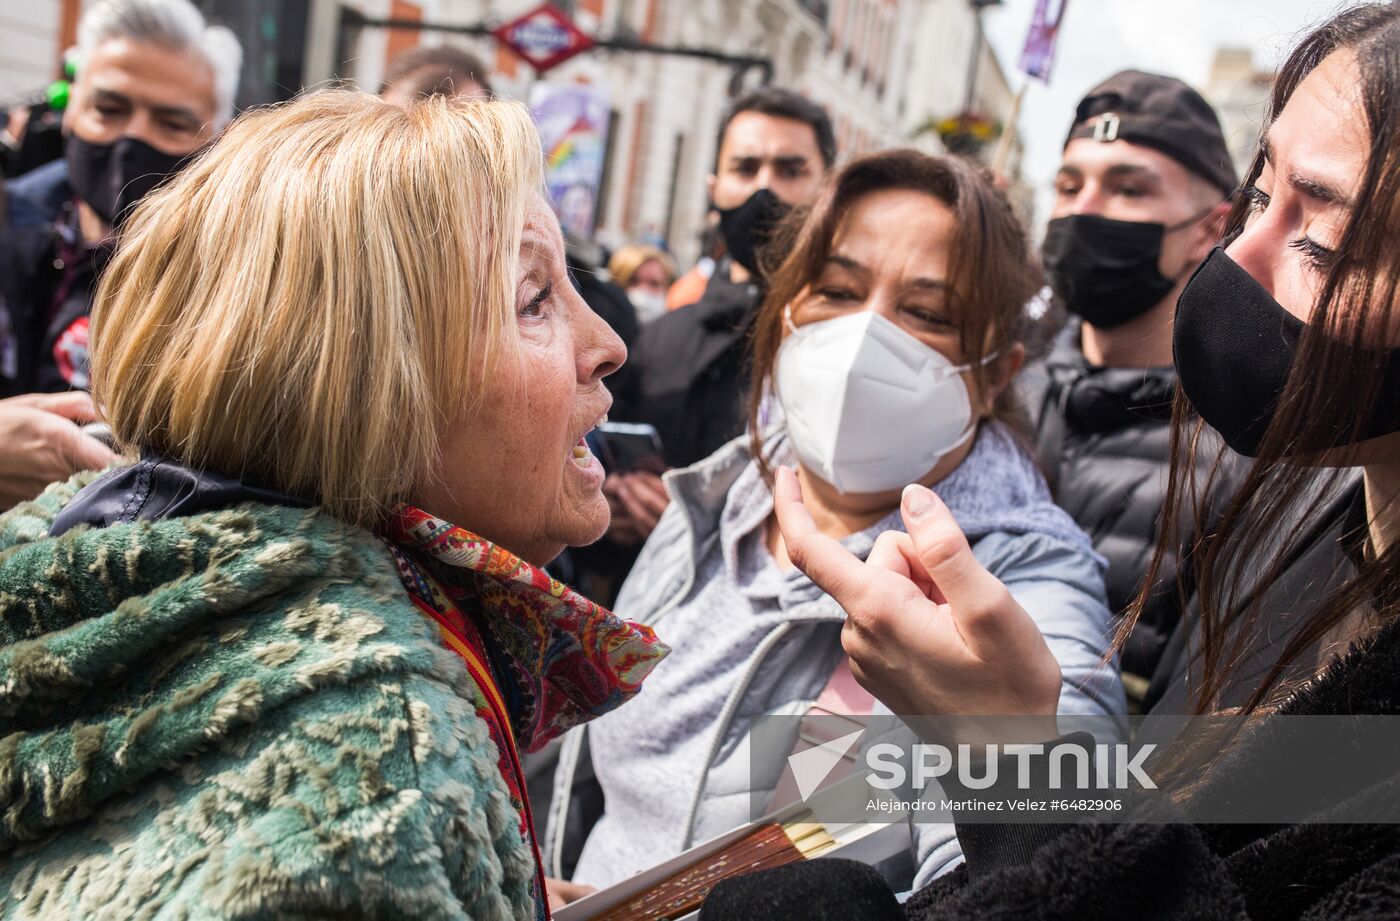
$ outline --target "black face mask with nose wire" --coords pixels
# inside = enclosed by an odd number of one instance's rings
[[[1263,437],[1277,412],[1306,324],[1289,312],[1256,280],[1220,248],[1216,247],[1190,278],[1177,303],[1173,336],[1174,362],[1180,384],[1198,414],[1223,437],[1231,449],[1245,456],[1256,457]],[[1362,367],[1381,367],[1379,388],[1372,404],[1335,414],[1333,432],[1320,443],[1298,446],[1305,451],[1324,450],[1400,431],[1400,349],[1360,350],[1356,356]],[[1361,415],[1359,435],[1353,436],[1357,412]],[[1317,386],[1338,386],[1320,381]]]
[[[125,136],[110,144],[94,144],[71,133],[65,143],[65,159],[68,167],[69,181],[78,197],[87,203],[102,220],[118,228],[130,214],[136,203],[170,175],[178,171],[193,155],[174,155],[165,153],[139,139]]]
[[[1164,236],[1195,224],[1214,210],[1214,206],[1170,227],[1156,222],[1132,222],[1079,213],[1049,221],[1041,253],[1052,289],[1064,300],[1067,308],[1093,326],[1110,330],[1142,316],[1170,293],[1178,280],[1161,275],[1159,264]]]
[[[720,233],[732,258],[756,277],[762,276],[757,251],[768,242],[777,226],[792,208],[782,201],[769,189],[763,188],[756,191],[738,207],[727,209],[718,209]]]

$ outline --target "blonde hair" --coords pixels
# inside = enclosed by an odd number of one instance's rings
[[[625,289],[629,286],[635,273],[648,261],[656,260],[668,275],[668,285],[675,280],[676,272],[674,261],[666,252],[657,247],[644,244],[628,244],[618,249],[613,255],[608,264],[609,273],[617,284]]]
[[[436,475],[444,423],[476,409],[479,382],[491,373],[502,347],[511,348],[521,240],[528,208],[542,187],[541,147],[527,109],[514,103],[434,97],[406,110],[366,94],[332,90],[242,116],[208,152],[139,205],[99,288],[93,312],[93,392],[118,440],[128,448],[156,452],[198,468],[219,470],[317,501],[344,520],[372,526],[390,506]]]

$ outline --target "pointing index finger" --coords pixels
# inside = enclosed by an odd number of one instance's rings
[[[794,472],[786,466],[780,466],[776,472],[774,492],[774,509],[789,557],[795,566],[849,611],[848,603],[858,599],[871,577],[864,564],[835,540],[820,532],[803,502],[801,486]]]
[[[792,469],[784,465],[780,465],[775,472],[774,499],[774,510],[785,540],[789,545],[817,532],[815,522],[805,507],[800,483]]]

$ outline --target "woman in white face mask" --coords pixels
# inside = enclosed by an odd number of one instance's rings
[[[667,291],[676,278],[674,261],[670,255],[654,246],[634,242],[619,248],[609,261],[608,269],[615,283],[623,288],[637,313],[638,321],[644,324],[665,314]]]
[[[1061,714],[1117,714],[1125,708],[1117,670],[1102,663],[1109,640],[1101,561],[1073,520],[1055,505],[1015,429],[1016,408],[1009,384],[1023,361],[1017,333],[1023,306],[1041,285],[1024,233],[1006,200],[979,171],[959,161],[898,150],[855,160],[832,177],[808,213],[795,215],[777,238],[770,292],[755,323],[751,436],[738,439],[695,466],[666,476],[673,500],[621,590],[618,611],[652,625],[675,650],[649,677],[649,708],[596,721],[564,744],[546,858],[552,874],[605,886],[754,818],[751,806],[796,800],[785,756],[764,761],[746,735],[766,715],[785,714],[797,749],[799,718],[815,711],[862,718],[888,712],[854,681],[841,648],[842,609],[790,563],[773,511],[771,470],[779,464],[796,465],[811,514],[821,530],[864,560],[883,531],[901,530],[900,491],[914,481],[934,488],[953,511],[984,567],[997,575],[1035,620],[1061,670]],[[924,882],[955,865],[961,856],[950,825],[914,824],[910,844],[914,880]],[[589,830],[587,789],[578,766],[589,760],[602,790],[603,814]]]

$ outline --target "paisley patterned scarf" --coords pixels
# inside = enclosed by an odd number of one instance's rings
[[[475,705],[500,753],[500,771],[520,819],[522,837],[534,846],[533,824],[518,752],[536,750],[568,729],[611,710],[635,695],[646,676],[670,650],[648,627],[624,621],[503,548],[410,505],[399,505],[382,531],[397,562],[400,578],[412,601],[439,626],[445,644],[461,655],[479,690]],[[537,905],[545,905],[541,868]],[[535,847],[536,865],[543,868]]]

